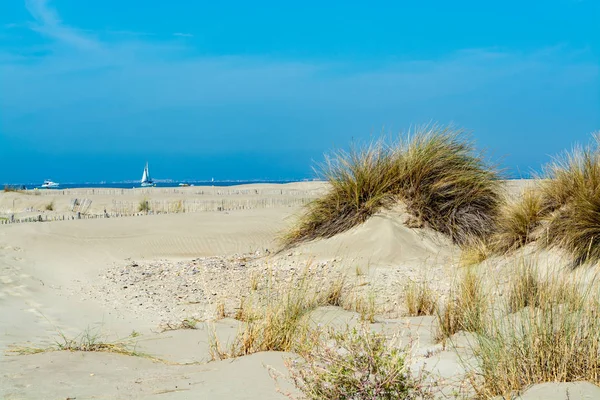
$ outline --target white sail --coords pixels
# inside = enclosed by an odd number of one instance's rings
[[[150,178],[148,170],[148,165],[146,162],[146,165],[144,169],[142,179],[141,178],[141,183],[146,183],[150,181]]]
[[[148,163],[146,163],[143,173],[141,181],[141,186],[143,187],[147,187],[154,186],[154,183],[151,178],[149,172]]]

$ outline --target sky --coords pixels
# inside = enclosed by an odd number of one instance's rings
[[[511,176],[525,176],[576,143],[586,143],[600,126],[600,0],[410,1],[235,1],[221,2],[170,0],[1,0],[0,5],[0,183],[40,182],[48,178],[61,182],[89,182],[139,179],[145,162],[149,161],[153,178],[194,179],[296,179],[313,177],[312,166],[333,150],[376,139],[380,134],[399,135],[419,125],[435,122],[465,128],[480,147]]]

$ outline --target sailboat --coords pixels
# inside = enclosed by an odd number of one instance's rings
[[[141,186],[144,187],[154,186],[154,183],[151,177],[150,176],[148,167],[148,163],[146,163],[141,181]]]

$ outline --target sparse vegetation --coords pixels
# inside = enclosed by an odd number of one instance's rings
[[[134,339],[139,335],[134,330],[129,337],[112,341],[108,341],[97,331],[89,328],[74,338],[69,338],[63,332],[58,332],[58,338],[53,346],[43,348],[35,347],[13,347],[10,351],[17,354],[23,355],[54,351],[70,351],[93,352],[101,352],[114,353],[123,355],[143,357],[158,360],[144,353],[136,351]]]
[[[255,271],[250,274],[250,286],[251,290],[255,291],[258,290],[259,286],[259,280],[260,274]]]
[[[45,208],[45,210],[49,211],[53,211],[54,209],[54,203],[52,200],[50,203],[46,204],[44,208]]]
[[[151,209],[149,201],[147,198],[143,198],[145,199],[140,200],[138,207],[138,211],[141,212],[147,212],[151,211]]]
[[[322,298],[322,302],[327,305],[342,307],[343,305],[343,299],[342,297],[344,289],[346,283],[346,279],[345,275],[339,275],[338,277],[329,282],[329,286],[325,290]]]
[[[433,315],[437,306],[437,300],[434,292],[426,281],[419,283],[411,282],[405,287],[405,299],[407,311],[409,316],[416,316]]]
[[[20,190],[17,187],[9,185],[5,185],[4,188],[4,192],[17,192]]]
[[[366,147],[353,148],[348,152],[337,152],[320,167],[321,174],[331,185],[330,191],[324,196],[312,202],[299,222],[284,238],[284,245],[289,246],[319,238],[331,237],[362,223],[381,208],[402,200],[413,217],[411,226],[428,226],[449,236],[458,244],[468,243],[474,238],[483,238],[493,231],[498,209],[502,199],[498,173],[486,163],[481,155],[476,153],[473,146],[460,130],[434,125],[420,128],[406,140],[388,145],[381,141]]]
[[[223,302],[219,302],[216,307],[216,318],[218,319],[222,319],[226,317],[225,306]]]
[[[265,291],[251,292],[249,296],[243,296],[234,317],[245,323],[233,342],[224,347],[215,336],[211,340],[211,351],[214,359],[236,357],[263,351],[298,351],[314,342],[315,336],[319,335],[312,326],[309,314],[317,308],[323,306],[339,306],[359,313],[361,321],[375,322],[376,307],[374,293],[359,295],[352,290],[351,294],[346,291],[346,275],[336,275],[324,289],[307,270],[284,284],[274,276],[264,286]]]
[[[213,358],[218,359],[240,356],[262,351],[291,351],[304,345],[311,332],[310,325],[307,318],[308,313],[318,307],[322,302],[312,284],[311,280],[305,271],[303,276],[284,285],[276,285],[271,282],[269,289],[261,298],[247,298],[242,301],[235,316],[246,324],[226,350],[223,348],[216,337],[212,338],[211,346]]]
[[[358,400],[377,399],[408,399],[425,398],[425,392],[415,380],[411,378],[406,359],[406,350],[390,344],[383,335],[370,332],[367,327],[337,333],[330,331],[322,343],[300,352],[301,361],[290,360],[286,363],[295,384],[307,399],[354,399]]]
[[[529,243],[535,239],[533,233],[540,225],[542,218],[542,197],[537,188],[527,188],[520,197],[515,200],[509,202],[503,206],[498,221],[496,231],[492,239],[492,247],[496,252],[503,253],[517,249]]]
[[[375,294],[371,292],[366,295],[358,295],[354,297],[354,301],[351,307],[352,310],[360,314],[360,320],[364,322],[373,323],[375,322],[375,316],[377,311]]]
[[[504,308],[512,313],[497,319],[491,318],[476,336],[477,342],[474,346],[475,354],[480,358],[480,373],[483,378],[482,384],[478,389],[482,397],[489,398],[499,395],[510,399],[521,389],[533,384],[547,382],[563,382],[588,381],[600,384],[600,317],[594,282],[588,284],[588,288],[581,288],[574,280],[555,277],[540,281],[535,266],[526,266],[518,275],[526,280],[520,285],[512,286],[511,293],[505,301]]]
[[[488,258],[492,254],[492,250],[490,245],[486,239],[472,239],[469,243],[464,245],[461,249],[460,258],[459,262],[461,266],[468,267],[479,264]]]
[[[172,207],[172,212],[179,213],[181,213],[185,211],[185,207],[183,201],[181,200],[177,200],[179,201],[175,201]]]
[[[467,268],[462,278],[455,283],[443,308],[436,311],[438,322],[438,339],[442,340],[453,335],[459,331],[479,332],[483,326],[488,305],[488,301],[483,293],[482,280],[472,268]]]

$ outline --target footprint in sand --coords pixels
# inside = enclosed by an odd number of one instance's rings
[[[7,250],[11,250],[17,252],[21,252],[23,251],[22,248],[21,248],[17,246],[10,246],[10,245],[2,248],[2,249]]]

